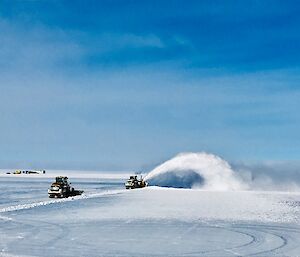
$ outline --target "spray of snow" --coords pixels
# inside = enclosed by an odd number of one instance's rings
[[[185,188],[200,188],[206,190],[216,190],[220,191],[229,190],[240,190],[247,189],[247,186],[240,180],[227,162],[221,158],[215,155],[202,152],[198,153],[182,153],[167,161],[157,167],[148,174],[145,179],[150,185],[154,185],[166,187]]]

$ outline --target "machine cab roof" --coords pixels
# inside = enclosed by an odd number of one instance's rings
[[[59,184],[67,184],[68,182],[68,178],[63,176],[58,176],[57,178],[56,176],[56,181],[55,182]]]

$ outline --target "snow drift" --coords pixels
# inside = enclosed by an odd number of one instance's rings
[[[227,162],[221,158],[215,155],[202,152],[198,153],[182,153],[167,161],[157,167],[148,174],[145,178],[149,185],[153,185],[165,187],[186,188],[200,188],[206,190],[239,190],[246,189],[246,185],[240,180]]]

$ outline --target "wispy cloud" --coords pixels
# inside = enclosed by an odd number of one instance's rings
[[[231,5],[223,8],[207,3],[192,2],[188,4],[179,1],[176,5],[160,3],[154,9],[152,4],[143,1],[134,5],[125,2],[118,7],[102,0],[99,8],[81,7],[86,9],[84,13],[75,2],[71,7],[69,2],[47,2],[48,9],[37,3],[26,3],[20,0],[12,10],[0,10],[0,82],[0,141],[2,146],[0,150],[0,163],[46,163],[53,165],[86,167],[92,163],[94,167],[108,167],[117,163],[119,168],[137,168],[183,151],[210,151],[223,155],[225,159],[256,159],[294,159],[299,155],[300,149],[295,142],[299,141],[299,55],[297,48],[298,36],[295,32],[295,25],[300,23],[291,8],[272,6],[269,10],[256,5],[249,8],[244,3],[241,14]],[[123,12],[134,8],[137,13]],[[184,6],[187,13],[181,14]],[[275,21],[279,17],[283,17],[282,21]],[[291,13],[291,19],[286,18]]]

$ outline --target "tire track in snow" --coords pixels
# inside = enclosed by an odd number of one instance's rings
[[[251,224],[253,225],[242,225],[234,226],[235,229],[245,229],[250,230],[249,235],[252,235],[251,234],[256,238],[255,242],[259,242],[258,237],[259,233],[265,234],[266,235],[270,235],[279,240],[278,244],[272,246],[268,249],[262,249],[253,253],[241,254],[241,256],[269,256],[264,254],[271,254],[278,253],[278,250],[280,250],[286,247],[293,249],[297,243],[293,242],[295,244],[294,245],[290,243],[288,239],[284,234],[284,233],[289,232],[296,233],[300,233],[299,229],[295,228],[291,228],[282,226],[262,225],[255,225]],[[260,245],[255,244],[253,248],[257,248],[259,246],[264,246],[266,243],[266,241],[261,241]],[[262,239],[266,239],[266,236],[263,236]],[[292,237],[292,241],[294,241],[295,237]],[[243,250],[244,246],[239,249]]]
[[[206,250],[198,252],[199,251],[185,253],[186,256],[195,256],[199,255],[203,256],[203,254],[207,254],[218,253],[218,252],[222,253],[223,251],[228,252],[234,255],[235,256],[241,256],[241,254],[236,250],[238,250],[256,243],[258,241],[256,236],[253,235],[247,232],[240,231],[232,228],[228,228],[227,226],[217,225],[208,225],[208,222],[207,225],[204,225],[198,224],[192,227],[195,228],[211,228],[216,229],[223,230],[236,233],[247,236],[250,240],[246,242],[239,245],[234,246],[226,248],[218,248],[210,250]]]
[[[101,193],[86,194],[79,196],[53,200],[43,201],[25,204],[21,204],[12,206],[5,207],[1,209],[0,210],[0,214],[5,213],[17,211],[29,209],[55,204],[56,204],[73,201],[77,200],[81,200],[95,198],[110,195],[114,195],[126,192],[126,190],[109,190],[111,191],[99,192]]]
[[[188,252],[181,255],[184,256],[220,256],[224,255],[224,252],[228,252],[233,256],[270,256],[276,254],[281,254],[285,256],[284,249],[289,250],[296,248],[298,244],[295,240],[298,237],[292,236],[290,241],[284,234],[287,232],[291,232],[295,234],[299,234],[300,230],[296,228],[291,228],[282,226],[270,225],[237,224],[230,227],[222,225],[212,225],[204,224],[206,225],[197,224],[188,230],[200,228],[211,228],[224,230],[236,233],[242,234],[249,237],[249,241],[239,245],[231,247],[208,250],[197,251],[193,252]],[[266,241],[267,235],[271,235],[274,239],[277,238],[278,240],[277,244],[273,245],[268,245],[268,242]],[[262,249],[255,251],[251,251],[258,248]]]
[[[271,248],[267,250],[264,250],[260,251],[250,254],[244,255],[247,256],[252,256],[264,254],[269,254],[283,248],[288,245],[288,239],[284,236],[283,235],[278,233],[274,233],[274,231],[263,229],[251,228],[255,231],[259,231],[264,233],[267,234],[271,235],[278,238],[281,242],[281,244],[280,244],[275,247]]]

